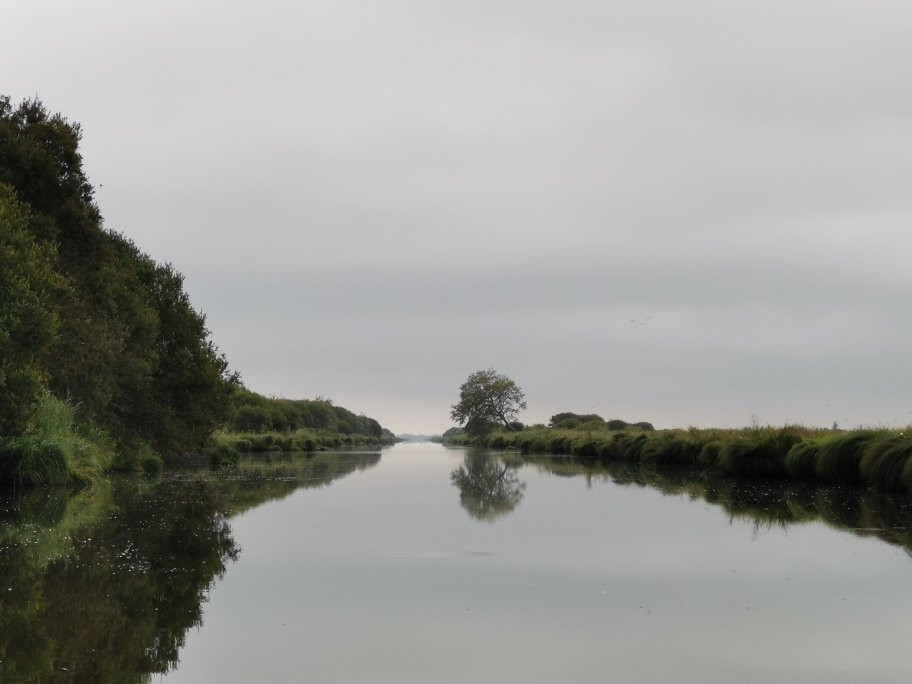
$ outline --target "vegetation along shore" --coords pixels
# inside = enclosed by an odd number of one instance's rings
[[[105,227],[79,152],[81,129],[59,114],[51,114],[39,100],[27,100],[16,106],[0,95],[0,484],[20,487],[91,484],[109,470],[157,472],[166,464],[204,455],[215,463],[233,462],[236,449],[317,448],[326,445],[381,443],[394,438],[375,421],[322,400],[295,402],[264,397],[248,391],[212,341],[202,313],[192,306],[179,271],[146,255],[127,237]]]
[[[635,464],[687,466],[728,477],[794,480],[860,485],[884,491],[912,491],[912,439],[908,430],[874,429],[845,430],[808,428],[803,426],[757,427],[737,429],[683,429],[655,430],[647,423],[633,424],[618,420],[605,421],[600,416],[563,413],[552,417],[550,426],[538,425],[517,430],[496,430],[482,436],[470,436],[457,427],[442,436],[443,444],[458,445],[473,444],[494,449],[509,449],[529,454],[565,454],[582,463],[630,462]]]

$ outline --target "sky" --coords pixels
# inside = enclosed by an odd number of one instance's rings
[[[181,270],[193,303],[205,313],[214,340],[248,387],[264,394],[296,398],[327,397],[398,432],[443,432],[461,383],[475,370],[492,367],[514,379],[526,393],[525,423],[546,422],[554,412],[575,411],[671,427],[793,423],[898,426],[911,423],[912,268],[912,5],[906,0],[561,0],[424,0],[242,1],[5,0],[0,36],[0,91],[17,100],[34,96],[83,127],[82,154],[107,228],[125,233],[150,255]]]

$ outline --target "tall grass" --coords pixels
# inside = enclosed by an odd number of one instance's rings
[[[112,465],[115,452],[113,440],[104,431],[79,425],[76,420],[73,405],[46,394],[41,401],[29,427],[24,435],[9,441],[0,448],[0,482],[24,487],[55,486],[74,484],[92,484]]]
[[[579,463],[622,461],[645,465],[683,465],[735,478],[789,479],[860,485],[887,491],[912,491],[912,441],[904,432],[883,430],[859,430],[848,432],[792,426],[748,428],[738,430],[700,429],[648,431],[630,430],[578,430],[534,427],[517,432],[495,432],[487,438],[486,445],[493,448],[512,449],[525,453],[547,453],[570,456]]]
[[[883,433],[858,431],[846,434],[833,435],[820,441],[816,461],[816,477],[819,481],[855,484],[861,482],[860,466],[863,454],[866,448],[879,437],[884,437]]]

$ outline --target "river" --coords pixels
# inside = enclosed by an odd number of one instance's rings
[[[736,484],[679,471],[649,471],[622,465],[589,468],[564,459],[481,453],[427,443],[398,445],[376,452],[298,454],[247,461],[236,471],[180,471],[157,481],[117,478],[91,492],[42,492],[0,495],[0,682],[435,682],[909,682],[912,672],[906,649],[912,635],[912,502],[858,490],[762,482]]]

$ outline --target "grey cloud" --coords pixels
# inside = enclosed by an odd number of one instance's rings
[[[465,0],[458,2],[287,2],[37,3],[14,0],[6,6],[0,58],[10,66],[6,86],[13,97],[39,96],[84,126],[84,157],[108,225],[183,271],[195,303],[206,312],[216,340],[254,389],[291,395],[326,395],[404,431],[443,430],[456,387],[471,370],[494,365],[527,388],[531,420],[565,409],[589,409],[668,425],[746,423],[753,412],[768,420],[889,422],[907,414],[902,391],[908,380],[903,343],[912,333],[905,303],[912,281],[907,263],[912,250],[912,89],[907,87],[912,10],[906,2],[844,0],[740,2]]]

